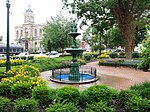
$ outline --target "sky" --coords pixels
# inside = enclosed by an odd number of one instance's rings
[[[63,15],[68,16],[70,16],[69,15],[68,11],[63,11],[62,8],[63,5],[61,1],[63,0],[10,0],[10,33],[10,43],[13,43],[15,38],[14,37],[15,34],[14,29],[15,26],[22,25],[24,20],[24,15],[23,15],[25,11],[28,7],[28,5],[31,5],[31,8],[33,12],[35,15],[35,23],[46,23],[46,20],[49,20],[51,16],[57,16],[55,15],[60,13],[58,12],[62,12]],[[0,0],[0,32],[0,36],[3,36],[3,42],[6,43],[7,25],[7,13],[6,0]]]

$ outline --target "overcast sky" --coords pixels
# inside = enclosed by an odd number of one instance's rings
[[[51,16],[56,16],[61,10],[62,12],[62,0],[10,0],[11,7],[10,8],[10,43],[14,42],[14,27],[22,24],[24,20],[24,15],[23,15],[29,4],[30,6],[31,4],[31,8],[33,12],[35,15],[35,23],[45,23],[47,19],[48,20],[49,20]],[[7,43],[6,42],[6,34],[7,26],[6,28],[7,22],[7,15],[6,0],[0,0],[0,32],[0,36],[3,36],[3,42]],[[70,15],[66,12],[68,11],[63,11],[63,15]]]

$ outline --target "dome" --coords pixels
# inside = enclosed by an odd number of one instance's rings
[[[29,5],[28,5],[28,10],[27,8],[26,12],[34,12],[31,10],[31,6]]]

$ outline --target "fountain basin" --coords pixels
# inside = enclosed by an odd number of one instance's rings
[[[85,52],[85,49],[79,48],[67,48],[63,50],[67,52],[67,53],[76,54],[83,53],[84,50]]]
[[[83,67],[79,68],[79,74],[78,76],[72,75],[71,76],[70,72],[69,68],[59,69],[52,70],[52,74],[50,78],[51,81],[59,83],[68,84],[82,84],[94,82],[98,80],[99,79],[96,74],[96,69],[89,67]],[[77,79],[70,79],[70,76],[71,78],[75,77],[73,78],[79,78]]]

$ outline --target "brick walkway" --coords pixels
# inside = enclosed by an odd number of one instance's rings
[[[102,66],[98,66],[98,62],[96,60],[95,62],[91,62],[86,65],[87,66],[93,67],[97,69],[97,74],[99,77],[101,79],[96,82],[88,84],[82,84],[78,85],[78,84],[71,85],[77,87],[81,90],[85,90],[84,89],[91,86],[95,84],[104,84],[110,87],[115,88],[119,90],[126,89],[132,85],[141,83],[147,81],[149,81],[150,83],[150,72],[144,72],[140,70],[137,70],[133,68],[123,67],[116,67]],[[51,71],[46,71],[41,73],[41,77],[47,80],[48,80],[48,86],[52,87],[53,88],[61,87],[66,85],[68,84],[61,84],[49,81],[49,78],[50,74],[51,76]]]

